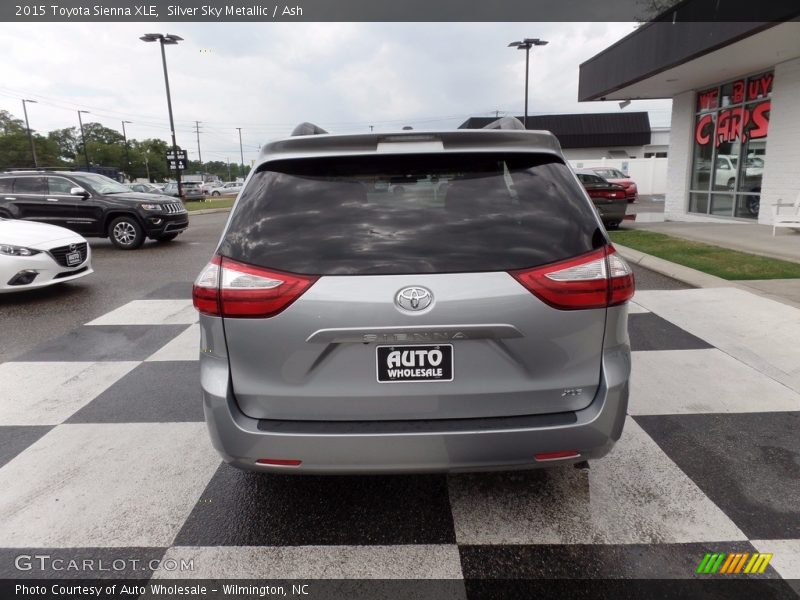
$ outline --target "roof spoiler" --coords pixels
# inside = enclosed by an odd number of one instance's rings
[[[484,126],[483,129],[517,130],[525,130],[526,128],[520,120],[514,117],[506,116],[498,119]]]
[[[290,136],[299,136],[312,135],[327,134],[327,131],[312,123],[308,122],[303,122],[296,126],[292,132]]]

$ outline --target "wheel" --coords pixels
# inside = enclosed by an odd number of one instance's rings
[[[154,239],[158,242],[168,242],[173,240],[180,234],[176,233],[170,233],[168,234],[164,234],[157,236],[156,236],[152,239]]]
[[[754,216],[758,216],[760,207],[760,197],[749,197],[746,201],[746,207],[749,213]]]
[[[108,235],[111,241],[117,248],[125,250],[131,250],[139,248],[144,243],[145,235],[142,227],[135,218],[128,216],[120,216],[111,221],[108,228]]]
[[[736,179],[732,178],[728,180],[727,185],[727,190],[730,191],[734,191],[735,189],[735,180]]]
[[[609,221],[605,223],[605,225],[607,230],[613,230],[618,229],[619,225],[620,225],[620,221]]]
[[[221,196],[220,195],[220,192],[216,191],[214,191],[213,193],[212,191],[212,196],[217,197]]]

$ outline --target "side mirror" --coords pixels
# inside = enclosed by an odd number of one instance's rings
[[[89,197],[89,193],[83,188],[78,186],[70,188],[70,194],[72,195],[81,196],[85,198]]]

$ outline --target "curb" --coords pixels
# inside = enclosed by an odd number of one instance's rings
[[[765,298],[800,309],[800,304],[778,294],[772,293],[741,283],[727,280],[686,267],[615,243],[614,247],[625,260],[638,265],[696,288],[715,288],[724,287],[740,289]]]
[[[615,243],[613,244],[623,258],[628,261],[691,286],[700,288],[723,287],[738,287],[733,282],[680,265],[671,262]]]
[[[202,209],[193,211],[189,211],[189,216],[201,214],[209,214],[225,212],[230,212],[231,206],[226,208]]]

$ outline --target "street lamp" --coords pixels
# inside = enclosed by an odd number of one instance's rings
[[[160,44],[164,76],[167,98],[172,144],[173,153],[175,157],[175,174],[179,197],[182,197],[182,189],[180,173],[178,166],[178,149],[176,141],[169,83],[166,59],[164,45],[175,45],[184,39],[176,35],[166,34],[148,33],[138,39],[147,42],[154,42],[158,41]]]
[[[126,133],[125,124],[132,124],[132,121],[122,120],[122,127],[124,142],[125,153],[126,159],[126,173],[131,180],[131,174],[130,172],[131,164],[129,156],[129,151]]]
[[[25,119],[26,127],[28,135],[34,166],[36,168],[38,168],[38,164],[31,129],[30,130],[26,107],[26,103],[37,103],[37,101],[28,99],[22,99],[23,108]]]
[[[89,111],[83,110],[78,110],[78,115],[80,127],[82,143],[87,172],[89,171],[90,167],[89,159],[88,154],[82,121],[81,114],[89,114]]]
[[[523,124],[527,130],[528,99],[529,60],[529,55],[531,47],[536,46],[543,46],[548,44],[548,42],[537,38],[526,38],[521,41],[516,41],[509,44],[508,47],[516,47],[517,49],[526,51],[525,84],[525,103]]]

